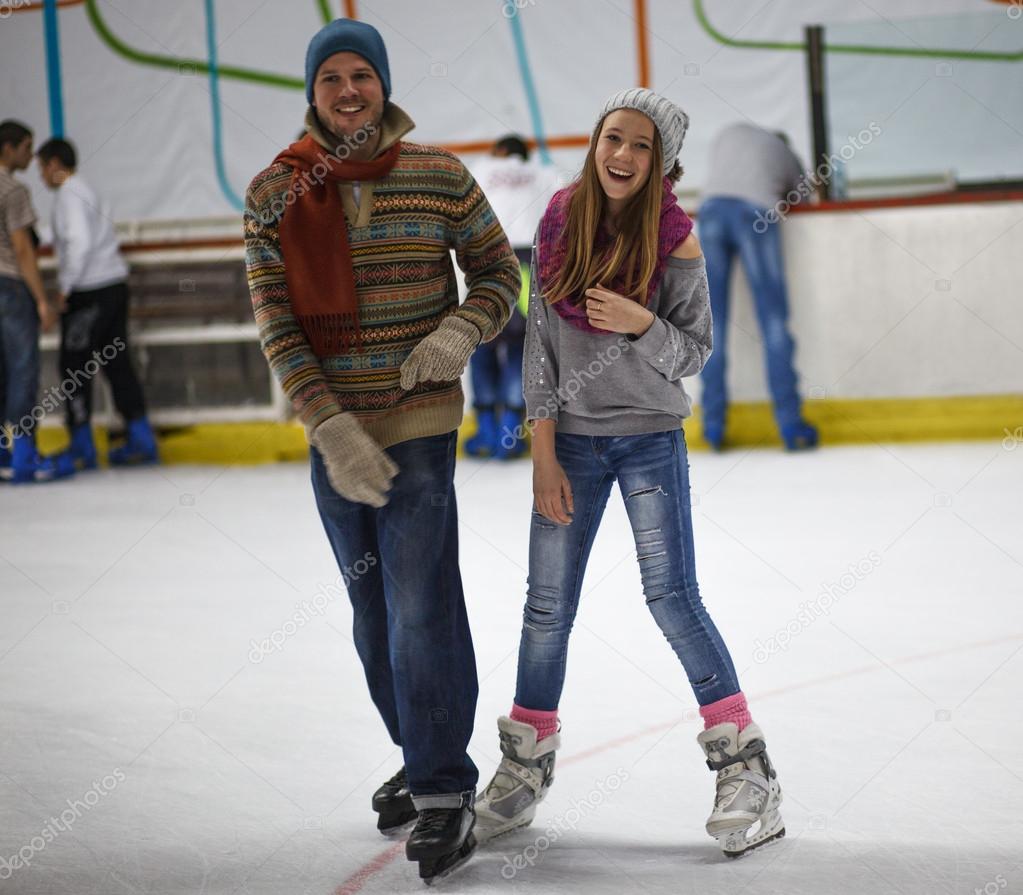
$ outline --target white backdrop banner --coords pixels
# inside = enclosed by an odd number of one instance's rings
[[[883,133],[849,163],[853,176],[957,171],[964,178],[1020,176],[1023,156],[1023,18],[1021,4],[970,0],[904,0],[883,4],[884,14],[841,0],[778,0],[764,4],[739,4],[725,0],[408,0],[274,0],[136,0],[63,2],[57,14],[57,54],[47,52],[46,20],[39,1],[0,1],[0,54],[4,70],[0,116],[25,121],[42,141],[59,119],[79,151],[82,173],[110,200],[118,220],[191,219],[236,213],[250,178],[298,135],[305,108],[302,80],[305,46],[327,15],[353,14],[381,29],[389,51],[394,99],[418,122],[409,139],[452,146],[472,163],[470,144],[484,144],[512,131],[553,142],[545,158],[572,174],[583,158],[578,143],[593,127],[595,114],[608,95],[643,79],[686,109],[693,123],[683,151],[684,188],[698,189],[705,168],[707,147],[717,128],[741,118],[788,132],[804,159],[809,161],[808,102],[802,41],[805,24],[824,24],[836,38],[869,45],[864,52],[829,52],[833,142],[877,122]],[[45,219],[50,201],[35,171],[23,174]],[[884,128],[899,138],[886,145]]]

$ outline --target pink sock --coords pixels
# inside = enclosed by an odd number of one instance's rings
[[[741,691],[733,695],[722,699],[705,706],[700,706],[700,714],[705,722],[705,730],[722,723],[730,722],[735,723],[740,731],[750,724],[752,720],[744,694]]]
[[[534,710],[522,707],[514,703],[510,715],[511,720],[529,724],[537,730],[537,742],[556,733],[558,728],[558,710],[548,711]]]

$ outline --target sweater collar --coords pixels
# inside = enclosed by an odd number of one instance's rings
[[[392,102],[388,101],[381,122],[381,139],[374,158],[378,157],[415,127],[415,123],[405,111]],[[305,125],[308,132],[320,146],[329,151],[333,151],[336,143],[322,126],[312,106],[307,109],[305,117]]]

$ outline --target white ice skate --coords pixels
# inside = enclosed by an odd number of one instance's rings
[[[476,834],[480,842],[532,823],[537,805],[543,799],[552,783],[556,751],[560,746],[560,734],[554,734],[537,743],[536,730],[532,725],[501,716],[498,720],[501,750],[504,756],[491,781],[476,802],[477,821]]]
[[[785,836],[784,824],[778,809],[783,798],[776,773],[767,754],[762,732],[756,724],[751,723],[740,732],[734,723],[723,723],[706,730],[698,736],[698,742],[706,755],[708,768],[717,772],[715,805],[706,825],[707,832],[718,841],[725,856],[738,857],[753,849]]]

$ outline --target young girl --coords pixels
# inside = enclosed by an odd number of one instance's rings
[[[553,198],[539,226],[533,253],[524,376],[527,417],[533,422],[534,509],[531,522],[528,583],[514,704],[510,716],[498,720],[503,761],[477,804],[479,834],[490,837],[527,824],[552,783],[556,749],[560,747],[558,708],[565,675],[567,648],[588,556],[613,483],[618,480],[633,531],[647,605],[684,667],[707,727],[697,739],[717,777],[717,796],[706,829],[732,857],[785,834],[778,808],[782,795],[759,728],[751,720],[729,653],[702,603],[696,580],[686,444],[680,423],[691,411],[681,379],[699,373],[711,351],[711,316],[704,262],[690,220],[678,205],[671,186],[682,174],[677,160],[689,118],[669,100],[638,87],[612,96],[598,119],[580,177]]]

